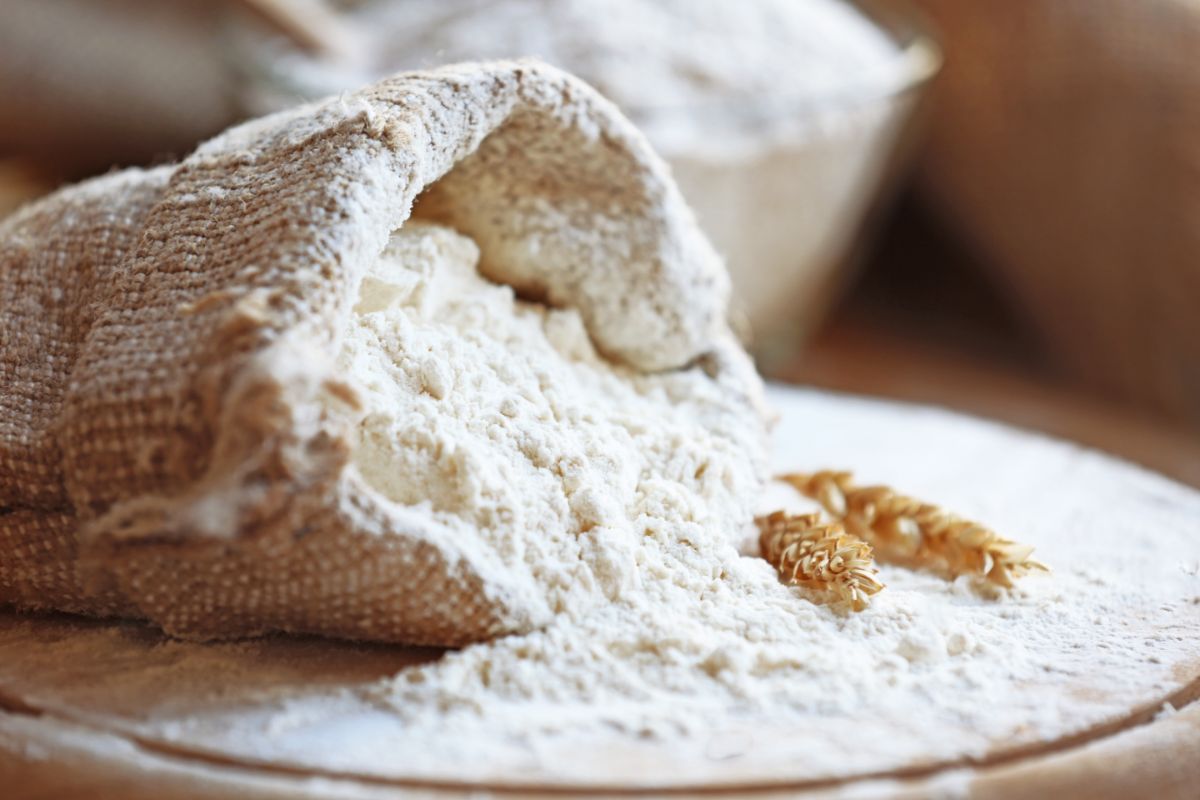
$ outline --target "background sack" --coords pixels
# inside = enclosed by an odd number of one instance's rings
[[[1103,391],[1200,426],[1200,208],[1200,3],[1190,0],[916,0],[941,30],[947,65],[936,86],[930,138],[923,157],[922,180],[941,209],[965,232],[1065,369]]]

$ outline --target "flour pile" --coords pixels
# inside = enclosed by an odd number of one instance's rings
[[[757,432],[729,407],[726,391],[681,374],[636,375],[598,356],[576,312],[528,302],[477,274],[478,250],[469,239],[437,225],[411,224],[397,234],[364,283],[354,324],[339,361],[341,372],[366,379],[358,467],[371,484],[397,502],[420,505],[464,538],[479,535],[511,561],[531,562],[555,614],[544,628],[466,647],[357,691],[363,701],[387,715],[326,760],[333,765],[436,776],[451,768],[456,778],[517,774],[525,765],[544,777],[603,781],[605,747],[629,757],[629,742],[666,758],[739,759],[763,767],[770,755],[813,774],[837,774],[838,764],[895,767],[922,755],[982,755],[998,742],[1058,735],[1078,724],[1081,705],[1060,683],[1084,680],[1100,660],[1106,664],[1105,690],[1088,701],[1092,715],[1121,710],[1118,687],[1163,661],[1159,653],[1190,650],[1174,636],[1133,646],[1122,633],[1160,590],[1179,601],[1188,581],[1179,575],[1154,590],[1120,584],[1117,574],[1088,567],[1025,580],[1011,593],[891,567],[884,572],[889,588],[861,615],[824,607],[800,589],[785,585],[742,536],[750,510],[809,506],[783,486],[762,494],[752,471],[740,468]],[[296,703],[276,723],[284,730],[317,730],[304,703]],[[389,380],[423,387],[412,406],[397,414]],[[606,487],[580,498],[561,492],[573,470],[585,484]],[[838,459],[836,442],[852,433],[825,435],[824,460]],[[1126,621],[1099,624],[1096,607]],[[794,434],[787,441],[809,453],[807,438]],[[1059,544],[1056,565],[1073,561]],[[821,733],[796,739],[796,731],[811,728]]]
[[[520,782],[527,779],[695,786],[710,780],[809,780],[924,765],[941,760],[982,758],[1008,748],[1040,743],[1123,719],[1132,708],[1160,708],[1163,698],[1192,679],[1200,650],[1200,547],[1194,535],[1200,494],[1132,517],[1094,506],[1094,491],[1123,504],[1180,490],[1164,480],[1072,447],[934,410],[888,407],[844,397],[778,390],[774,397],[785,411],[776,467],[849,458],[880,480],[907,483],[1029,538],[1055,569],[1053,575],[1029,576],[1015,590],[984,594],[965,577],[955,581],[884,564],[886,588],[862,614],[840,613],[781,583],[766,562],[713,541],[698,547],[648,536],[638,549],[641,579],[637,590],[576,620],[560,619],[538,632],[475,645],[358,691],[372,711],[347,714],[364,726],[319,763],[380,773]],[[289,747],[299,747],[342,716],[303,702],[284,702],[281,726]],[[760,499],[760,509],[813,510],[788,488],[774,487]],[[915,457],[933,445],[942,459]],[[1047,489],[1045,476],[1062,477]]]
[[[481,538],[510,566],[526,563],[555,615],[547,631],[500,640],[453,657],[433,671],[415,671],[401,677],[399,709],[432,708],[408,694],[432,692],[438,714],[492,700],[560,699],[564,705],[540,706],[510,718],[520,730],[567,723],[609,689],[615,693],[605,712],[629,724],[632,707],[651,699],[628,682],[650,680],[663,692],[701,676],[718,683],[753,665],[754,639],[801,635],[795,624],[796,600],[763,562],[741,559],[735,547],[747,530],[766,467],[761,428],[738,405],[753,400],[759,382],[752,372],[722,373],[731,385],[716,385],[687,373],[644,374],[614,366],[597,354],[577,313],[518,300],[509,286],[492,284],[475,271],[479,252],[470,240],[443,227],[411,223],[396,234],[365,282],[338,364],[364,402],[355,462],[366,481],[391,500],[426,512],[463,542]],[[736,345],[729,342],[709,357],[739,363]],[[697,691],[711,701],[755,687],[733,685],[721,692]],[[411,386],[410,400],[398,408],[396,384]],[[585,598],[598,592],[606,602],[599,607]],[[657,712],[678,715],[673,702]]]
[[[537,619],[580,618],[596,604],[640,598],[648,585],[668,577],[667,556],[683,549],[707,576],[715,567],[704,554],[725,552],[747,530],[766,470],[759,380],[730,336],[704,356],[716,381],[699,368],[650,374],[615,364],[597,353],[578,311],[518,300],[511,286],[493,283],[477,273],[479,250],[471,240],[445,227],[412,221],[398,232],[365,277],[337,366],[361,401],[353,463],[366,483],[389,500],[427,516],[461,546],[495,553],[496,569],[533,578],[527,586]]]
[[[750,742],[787,751],[790,745],[762,743],[771,730],[794,731],[798,720],[820,719],[824,736],[806,743],[806,760],[836,762],[857,747],[902,758],[908,749],[928,748],[937,731],[969,719],[978,741],[1002,738],[1020,726],[1058,730],[1071,715],[1070,704],[1031,687],[1005,711],[980,705],[979,696],[1042,677],[1046,634],[1083,652],[1097,641],[1086,606],[1066,604],[1058,580],[1029,578],[1016,593],[981,595],[965,578],[955,583],[899,569],[888,570],[889,588],[861,615],[832,610],[784,583],[743,537],[752,510],[806,504],[786,488],[762,494],[757,471],[743,468],[758,433],[728,400],[739,393],[680,373],[644,375],[612,365],[596,353],[577,312],[525,301],[477,273],[478,249],[469,239],[438,225],[411,223],[396,234],[365,280],[338,366],[365,400],[355,463],[368,482],[391,499],[426,511],[462,540],[481,539],[509,564],[527,563],[554,614],[543,629],[470,646],[364,690],[367,700],[389,710],[400,729],[379,760],[421,771],[460,762],[485,771],[533,758],[538,769],[555,769],[537,753],[560,752],[571,742],[645,741],[649,746],[688,747],[722,730],[721,753],[743,755]],[[1106,580],[1086,589],[1067,576],[1076,594],[1097,598],[1114,591]],[[413,386],[410,405],[397,409],[395,383]],[[877,716],[888,719],[887,733],[868,733],[863,721]],[[1057,617],[1042,635],[1032,624],[1042,615]],[[1069,672],[1084,667],[1078,656],[1057,666]],[[904,743],[890,742],[898,725],[907,726]],[[563,765],[564,775],[588,774],[586,767]],[[1118,661],[1116,671],[1141,668],[1139,662]],[[742,374],[741,386],[756,387],[754,376]]]
[[[785,127],[794,135],[796,125],[832,125],[843,105],[894,91],[907,76],[897,46],[859,11],[841,0],[514,0],[409,0],[403,3],[365,2],[351,7],[348,18],[366,40],[365,63],[338,71],[326,64],[279,51],[269,68],[279,85],[319,96],[400,69],[427,68],[444,62],[480,58],[536,57],[578,75],[623,108],[661,151],[668,152],[711,144],[712,135],[756,138]]]

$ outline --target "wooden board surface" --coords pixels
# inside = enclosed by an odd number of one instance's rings
[[[819,776],[789,774],[788,765],[749,752],[715,760],[703,751],[667,753],[636,744],[604,748],[576,741],[574,753],[552,754],[551,761],[586,754],[591,766],[573,779],[518,758],[487,773],[434,765],[425,773],[387,768],[386,748],[396,722],[351,692],[437,652],[282,638],[214,647],[170,642],[142,625],[0,614],[0,717],[0,778],[24,796],[55,795],[100,783],[115,793],[154,796],[300,796],[372,797],[506,787],[519,793],[551,787],[599,792],[652,788],[697,791],[785,788],[823,795],[851,782],[867,796],[922,796],[935,787],[990,798],[1086,786],[1091,796],[1127,796],[1133,787],[1185,798],[1200,781],[1200,710],[1188,705],[1200,691],[1200,538],[1200,494],[1127,464],[1069,445],[935,410],[781,389],[772,396],[782,415],[777,434],[779,467],[852,466],[869,480],[885,479],[984,519],[1005,521],[1004,531],[1035,544],[1060,571],[1095,530],[1121,530],[1131,549],[1105,557],[1136,560],[1149,536],[1170,538],[1172,555],[1158,579],[1174,593],[1168,605],[1148,587],[1144,607],[1109,609],[1097,625],[1124,625],[1134,649],[1162,640],[1117,692],[1080,702],[1074,727],[1053,740],[1015,730],[978,749],[938,760],[910,756],[904,764]],[[1049,673],[1040,691],[1082,696],[1088,692],[1087,674]],[[278,700],[285,694],[303,698],[308,717],[299,721]],[[778,731],[779,738],[802,739],[813,731]]]
[[[1020,360],[996,358],[978,345],[971,347],[972,331],[927,321],[923,332],[916,320],[921,311],[907,311],[903,317],[880,324],[876,307],[866,305],[844,312],[805,347],[804,351],[779,371],[778,377],[787,381],[842,392],[875,396],[913,403],[932,403],[1063,438],[1113,454],[1200,489],[1200,429],[1167,422],[1136,408],[1114,403],[1076,386],[1065,385]]]

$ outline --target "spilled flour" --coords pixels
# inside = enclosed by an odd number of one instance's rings
[[[685,568],[708,575],[722,568],[709,554],[736,560],[730,543],[748,524],[766,472],[765,428],[759,412],[761,384],[731,336],[704,360],[726,362],[713,379],[701,366],[650,374],[612,363],[596,353],[579,312],[518,300],[511,286],[489,282],[476,271],[480,251],[471,240],[441,226],[411,223],[398,231],[365,280],[338,364],[363,405],[353,462],[367,484],[390,500],[429,518],[461,549],[494,554],[493,566],[512,586],[521,575],[535,618],[573,620],[599,602],[634,603],[655,581]]]
[[[1049,576],[1031,576],[1000,598],[978,596],[966,585],[894,567],[881,568],[887,587],[861,614],[841,616],[780,584],[762,562],[719,546],[703,555],[665,537],[645,537],[634,550],[644,569],[639,586],[577,618],[562,617],[541,631],[444,653],[284,637],[205,645],[171,640],[141,626],[0,615],[0,686],[37,708],[47,704],[141,737],[242,762],[294,765],[309,771],[525,785],[559,782],[611,786],[674,786],[842,778],[971,757],[1016,746],[1035,745],[1125,718],[1132,708],[1162,709],[1164,698],[1196,678],[1200,661],[1200,494],[1096,453],[933,409],[909,408],[799,390],[775,389],[767,396],[780,412],[775,469],[785,470],[837,461],[858,466],[863,479],[899,484],[1020,535],[1056,570]],[[764,505],[797,500],[783,490]]]
[[[423,773],[461,764],[467,774],[535,757],[540,769],[578,774],[589,767],[548,764],[535,755],[574,742],[637,741],[652,744],[697,742],[742,756],[748,743],[798,759],[786,741],[762,742],[770,733],[819,723],[822,737],[804,740],[803,764],[843,764],[853,750],[891,766],[922,754],[980,754],[999,741],[1054,737],[1082,724],[1080,697],[1062,685],[1087,681],[1091,711],[1101,715],[1127,711],[1121,689],[1182,641],[1177,634],[1135,643],[1123,639],[1121,627],[1146,612],[1146,596],[1181,586],[1122,585],[1113,569],[1072,568],[1070,555],[1049,551],[1054,577],[1027,577],[1013,593],[983,595],[965,578],[953,583],[901,569],[884,570],[888,587],[865,613],[850,616],[813,603],[756,556],[743,526],[751,506],[808,508],[790,489],[762,498],[744,452],[756,452],[756,432],[719,391],[707,392],[684,372],[645,376],[610,364],[596,354],[576,313],[527,302],[476,274],[477,248],[445,227],[412,224],[398,233],[365,284],[339,366],[360,381],[366,408],[356,465],[368,482],[394,501],[424,508],[465,542],[477,535],[507,562],[528,568],[555,617],[545,628],[448,653],[435,663],[411,668],[365,691],[366,702],[386,710],[389,730],[374,757]],[[574,472],[599,471],[608,492],[574,495],[569,490]],[[392,383],[420,388],[410,406],[396,409]],[[808,451],[808,434],[787,439]],[[722,731],[735,733],[713,745],[709,738]]]

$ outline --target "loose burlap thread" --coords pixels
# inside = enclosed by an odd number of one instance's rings
[[[419,210],[479,242],[484,273],[557,305],[577,307],[599,351],[638,370],[676,369],[704,354],[724,324],[726,276],[658,158],[611,104],[565,73],[531,62],[497,62],[402,75],[353,94],[243,124],[205,144],[177,165],[116,173],[65,189],[0,223],[0,602],[24,607],[145,618],[180,636],[205,639],[286,630],[353,638],[453,646],[532,628],[545,622],[515,584],[451,542],[422,514],[381,500],[347,469],[351,444],[337,404],[354,400],[330,364],[363,274],[420,199]]]

